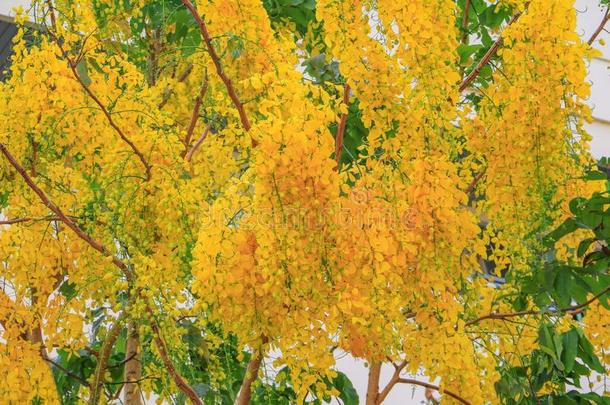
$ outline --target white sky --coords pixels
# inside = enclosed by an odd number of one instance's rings
[[[12,7],[22,5],[25,9],[26,5],[30,2],[24,0],[0,0],[0,14],[8,15]]]
[[[597,157],[610,155],[610,71],[610,45],[607,45],[602,49],[605,57],[591,62],[589,78],[593,84],[590,103],[593,108],[593,116],[600,121],[588,127],[593,137],[592,152]],[[584,38],[588,38],[598,25],[603,13],[597,0],[576,0],[576,6],[579,11],[579,31]],[[356,361],[352,358],[346,357],[338,361],[339,368],[349,376],[359,393],[361,402],[364,403],[367,380],[367,371],[362,361]],[[383,405],[409,405],[420,404],[423,400],[424,392],[423,388],[404,385],[397,385],[386,399]],[[0,0],[0,14],[9,15],[12,7],[21,5],[25,8],[29,4],[29,0]],[[382,370],[381,387],[388,381],[393,371],[392,366],[387,366]],[[599,36],[605,39],[610,44],[610,36],[607,32]]]

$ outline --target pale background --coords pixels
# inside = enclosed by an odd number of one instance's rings
[[[603,51],[603,56],[596,58],[591,62],[589,79],[592,83],[592,92],[589,102],[593,110],[594,122],[588,126],[589,132],[593,135],[592,148],[593,155],[598,158],[602,156],[610,156],[610,34],[603,32],[598,38],[605,39],[608,45],[602,47],[596,42],[596,47]],[[583,38],[588,39],[592,33],[597,27],[602,18],[604,10],[598,6],[599,0],[576,0],[576,7],[579,12],[579,32]],[[349,376],[359,393],[362,404],[365,396],[367,381],[367,370],[363,362],[349,357],[338,359],[338,367]],[[389,395],[384,403],[388,405],[408,405],[421,403],[424,399],[424,388],[398,384]],[[26,7],[28,0],[0,0],[0,14],[9,15],[12,7],[20,5]],[[393,371],[392,366],[387,366],[382,370],[381,387],[389,380]],[[422,376],[420,380],[426,380]],[[610,22],[607,27],[610,29]]]

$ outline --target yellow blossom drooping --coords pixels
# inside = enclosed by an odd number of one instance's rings
[[[287,366],[298,403],[313,395],[338,395],[327,383],[337,376],[334,351],[340,350],[375,366],[389,360],[439,382],[438,390],[457,393],[473,404],[498,403],[493,385],[500,379],[499,365],[515,365],[538,344],[535,329],[524,323],[497,322],[484,315],[512,311],[509,295],[519,293],[518,279],[509,279],[501,289],[489,285],[506,273],[527,275],[540,255],[540,237],[565,219],[569,199],[593,191],[581,178],[591,162],[583,125],[591,116],[583,101],[588,95],[585,62],[592,52],[577,36],[573,0],[501,1],[518,18],[505,25],[489,81],[460,93],[458,2],[447,0],[378,1],[320,0],[304,40],[286,25],[274,24],[261,0],[179,1],[158,30],[136,30],[140,16],[148,18],[153,1],[58,0],[33,2],[34,10],[45,15],[46,32],[29,33],[23,25],[15,39],[10,72],[0,84],[0,221],[0,276],[5,287],[0,295],[0,375],[11,388],[0,393],[12,402],[60,402],[48,357],[58,351],[77,353],[95,341],[100,360],[107,343],[128,329],[146,343],[144,371],[158,379],[141,383],[144,391],[165,383],[160,402],[179,390],[188,395],[189,374],[167,364],[191,359],[184,318],[215,348],[234,338],[240,362],[244,351],[252,352],[250,364],[273,352],[275,368]],[[350,165],[341,165],[339,136],[356,110],[366,133]],[[322,60],[338,64],[337,81],[315,82],[302,73],[301,63],[323,49]],[[593,306],[584,321],[592,343],[605,349],[608,341],[602,306]],[[210,388],[217,388],[228,378],[219,358],[205,358]],[[100,371],[82,387],[83,398],[95,398]],[[178,46],[160,38],[178,36],[181,29],[197,34]],[[569,256],[578,240],[572,236],[557,247],[559,256]],[[319,42],[309,50],[309,37],[319,35]]]

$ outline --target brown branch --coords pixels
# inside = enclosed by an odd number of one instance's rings
[[[66,216],[60,208],[51,201],[48,197],[33,181],[24,169],[9,152],[4,145],[0,143],[0,150],[29,186],[39,197],[42,202],[52,211],[71,229],[83,240],[96,250],[106,256],[112,257],[112,261],[117,267],[123,271],[128,281],[133,282],[134,275],[127,265],[109,252],[106,247],[86,233]],[[158,327],[154,321],[151,308],[148,305],[146,309],[151,317],[152,328],[155,333],[155,341],[157,345],[163,361],[169,373],[173,378],[177,386],[197,405],[203,404],[194,391],[177,372],[167,353],[166,345],[162,338]],[[98,361],[101,362],[102,352],[98,357]]]
[[[162,360],[167,370],[177,387],[190,399],[193,404],[199,405],[203,405],[202,401],[193,389],[178,372],[169,356],[166,344],[161,335],[160,330],[156,322],[151,308],[148,305],[146,309],[149,315],[152,329],[154,334],[154,340]]]
[[[146,180],[150,180],[151,176],[151,166],[145,158],[142,152],[137,147],[124,133],[114,121],[110,113],[99,99],[83,81],[78,74],[75,62],[66,56],[67,61],[75,79],[79,82],[81,86],[89,96],[99,107],[110,125],[124,142],[127,143],[132,150],[137,156],[145,168],[146,174]]]
[[[545,313],[560,314],[573,314],[580,313],[586,307],[597,300],[605,294],[610,292],[610,286],[609,286],[582,304],[572,306],[552,311],[530,310],[526,310],[513,313],[491,313],[472,320],[465,323],[465,326],[470,326],[487,319],[505,319],[515,317],[531,315],[541,315]]]
[[[375,362],[370,364],[367,386],[366,401],[366,405],[378,405],[379,388],[379,384],[381,369],[381,362]]]
[[[124,133],[113,120],[110,113],[101,101],[82,80],[77,71],[77,63],[71,59],[63,47],[61,40],[52,32],[47,31],[54,40],[67,62],[74,77],[88,95],[98,106],[106,118],[110,125],[124,142],[127,143],[132,150],[137,156],[145,168],[146,174],[146,180],[150,180],[151,176],[151,165],[148,163],[143,154],[137,147]],[[47,7],[49,8],[50,18],[52,22],[53,31],[57,31],[57,24],[52,0],[46,0]]]
[[[394,366],[395,370],[390,380],[383,390],[379,393],[376,400],[376,404],[381,404],[393,388],[400,380],[400,374],[408,362],[404,361],[397,365],[395,363]]]
[[[208,125],[203,133],[188,152],[185,157],[186,160],[190,162],[191,161],[194,154],[206,138],[211,128],[211,124],[208,124]]]
[[[89,405],[97,405],[101,397],[104,379],[104,376],[113,347],[123,327],[123,317],[125,314],[125,310],[118,318],[109,331],[103,343],[97,363],[91,387],[91,393],[89,401]]]
[[[206,77],[198,95],[196,98],[192,113],[190,122],[188,127],[186,136],[184,140],[185,150],[184,154],[188,153],[190,146],[192,135],[196,126],[199,116],[200,109],[203,101],[203,98],[208,88],[208,81]]]
[[[496,54],[503,42],[503,38],[501,35],[492,45],[483,57],[477,64],[473,70],[464,78],[459,87],[459,91],[463,92],[478,76],[483,67],[485,67],[489,62]],[[511,19],[508,24],[509,26],[516,22],[523,13],[524,12],[517,12]],[[525,4],[525,8],[528,8],[529,2]]]
[[[5,220],[0,220],[0,225],[9,225],[33,221],[62,221],[60,220],[62,219],[57,216],[44,216],[46,217],[35,218],[29,217],[17,218]],[[77,219],[77,217],[71,216],[67,216],[72,219]]]
[[[481,172],[474,177],[472,181],[468,187],[465,191],[465,194],[468,195],[474,191],[474,189],[479,182],[481,180],[485,173],[485,170],[482,170]]]
[[[340,121],[337,128],[336,137],[335,153],[336,165],[335,170],[339,171],[339,169],[343,147],[344,137],[348,114],[343,112],[340,117]],[[350,86],[345,83],[342,103],[347,106],[349,105],[349,100]]]
[[[0,223],[0,225],[10,225],[25,222],[31,221],[34,219],[30,218],[18,218],[14,219],[6,220],[1,220]]]
[[[141,405],[141,392],[138,384],[130,382],[140,380],[142,376],[142,368],[141,357],[140,340],[138,328],[138,324],[134,321],[131,321],[128,326],[127,333],[126,349],[125,354],[124,366],[125,386],[124,401],[125,405]]]
[[[466,45],[468,44],[469,37],[468,28],[469,13],[471,4],[471,0],[465,0],[464,10],[461,27],[462,31],[461,44]]]
[[[231,100],[238,112],[242,126],[246,131],[250,130],[251,126],[245,110],[244,105],[240,100],[236,92],[231,79],[227,76],[222,67],[219,56],[216,51],[213,45],[205,23],[190,0],[182,0],[183,3],[195,19],[200,28],[201,33],[209,54],[216,69],[217,73],[223,82],[227,90],[229,96]],[[253,138],[252,142],[254,147],[258,144]]]
[[[252,386],[258,377],[259,370],[264,356],[262,346],[268,342],[268,338],[263,335],[261,347],[256,350],[248,364],[246,369],[246,373],[241,385],[240,389],[234,405],[249,405],[250,403],[252,391]]]
[[[608,7],[599,25],[587,42],[591,46],[602,31],[603,31],[605,26],[610,19],[610,7]]]
[[[46,0],[46,3],[49,10],[49,13],[52,27],[56,32],[57,27],[57,23],[53,4],[52,5],[52,0]]]
[[[75,232],[77,236],[103,255],[112,258],[112,262],[120,269],[121,269],[128,280],[133,280],[133,274],[127,265],[115,256],[102,244],[86,233],[74,222],[56,205],[52,202],[42,189],[38,187],[26,171],[16,160],[3,144],[0,143],[0,152],[6,157],[9,162],[21,176],[27,184],[38,196],[41,201],[64,223],[73,231]]]
[[[170,98],[173,92],[172,88],[167,88],[163,95],[161,102],[159,103],[158,108],[161,109],[166,105]],[[193,70],[193,64],[189,64],[183,72],[178,78],[177,82],[179,83],[184,82]]]
[[[397,382],[399,383],[416,385],[440,392],[440,393],[445,394],[449,396],[466,405],[471,405],[471,403],[457,394],[447,390],[442,390],[439,386],[432,384],[412,379],[406,378],[399,378]]]

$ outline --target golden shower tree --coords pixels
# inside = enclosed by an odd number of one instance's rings
[[[12,64],[0,86],[0,372],[3,403],[142,403],[146,398],[185,403],[317,403],[335,396],[348,405],[359,402],[351,383],[334,365],[340,352],[365,359],[370,369],[366,405],[380,404],[396,384],[415,384],[442,394],[443,403],[547,403],[554,398],[572,403],[607,402],[587,387],[570,391],[585,376],[604,372],[609,360],[608,320],[610,199],[588,150],[586,61],[595,54],[592,45],[608,19],[608,12],[588,44],[577,37],[575,2],[568,0],[432,0],[390,1],[322,0],[34,0],[26,15],[19,12]],[[392,364],[396,371],[387,385],[379,383],[382,364]]]

